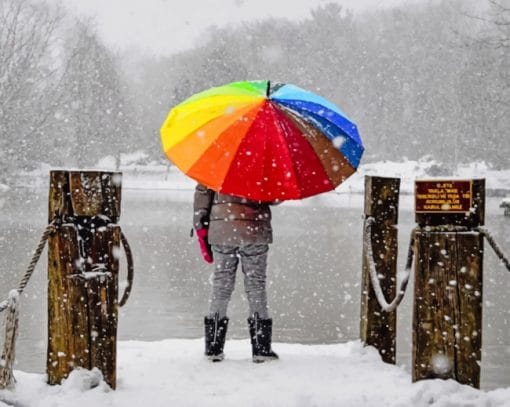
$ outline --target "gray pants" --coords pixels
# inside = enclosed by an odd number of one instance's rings
[[[214,317],[215,313],[219,313],[219,318],[226,317],[228,304],[235,286],[235,280],[237,267],[240,259],[244,278],[244,286],[249,304],[250,316],[257,312],[262,320],[269,318],[268,313],[266,287],[266,276],[268,244],[249,244],[251,245],[239,246],[212,245],[215,266],[215,270],[212,277],[212,290],[209,303],[209,316]]]

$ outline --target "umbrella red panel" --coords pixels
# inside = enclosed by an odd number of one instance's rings
[[[280,137],[276,132],[277,131],[271,111],[267,102],[264,102],[253,123],[240,145],[222,185],[221,192],[228,193],[235,193],[255,200],[262,199],[269,200],[278,198],[280,191],[272,189],[273,187],[269,182],[267,175],[266,164],[269,159],[264,159],[267,153],[266,148],[271,149],[275,149],[271,144]],[[287,168],[287,172],[291,171],[290,176],[286,184],[281,188],[288,187],[296,183],[291,166],[288,162],[290,158],[284,149],[274,157],[277,164],[276,169],[280,168],[282,172]],[[283,144],[284,140],[283,138],[279,144]],[[279,180],[272,180],[270,181],[276,182]]]
[[[275,117],[285,136],[294,167],[301,193],[299,197],[306,197],[330,190],[334,188],[319,158],[312,147],[303,134],[291,120],[278,109],[274,109]]]
[[[285,115],[299,128],[303,135],[310,144],[314,150],[333,185],[337,186],[355,172],[355,168],[352,167],[344,156],[334,146],[329,139],[326,138],[322,132],[302,118],[297,114],[289,109],[278,106],[278,109]]]
[[[333,186],[313,149],[296,125],[280,111],[274,108],[270,102],[266,102],[259,112],[252,126],[241,143],[220,191],[227,193],[235,192],[240,195],[257,200],[295,199],[330,190]]]

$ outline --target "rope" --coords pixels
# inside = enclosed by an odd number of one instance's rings
[[[46,228],[42,235],[38,245],[33,255],[30,263],[25,273],[18,286],[17,290],[18,294],[22,294],[23,291],[26,287],[31,277],[43,251],[49,236],[54,230],[54,222],[51,222]],[[6,300],[0,303],[0,312],[4,311],[9,305],[9,300]]]
[[[0,361],[0,389],[11,388],[15,385],[15,379],[13,375],[13,367],[15,356],[15,348],[18,331],[18,302],[19,296],[26,287],[33,273],[43,251],[50,234],[54,232],[54,222],[51,222],[46,228],[41,237],[38,245],[33,255],[30,263],[26,271],[19,284],[17,289],[12,290],[9,294],[8,299],[0,303],[0,312],[8,309],[5,325],[6,329],[5,340]]]
[[[378,302],[383,311],[387,312],[391,312],[395,310],[401,302],[405,294],[411,272],[414,252],[414,229],[411,235],[406,264],[403,280],[401,281],[399,290],[396,296],[391,303],[388,303],[385,298],[379,280],[373,255],[373,251],[371,241],[371,227],[375,220],[373,217],[367,217],[365,221],[365,230],[363,243],[368,259],[368,268],[372,286]]]
[[[127,285],[125,289],[122,297],[119,303],[119,306],[122,307],[127,301],[130,295],[132,289],[134,274],[134,264],[133,259],[132,252],[127,239],[123,232],[121,230],[121,240],[126,256],[128,268],[127,273]]]
[[[485,237],[493,249],[496,254],[500,259],[507,269],[509,272],[510,270],[510,262],[505,256],[500,248],[497,244],[492,236],[488,230],[488,229],[482,226],[477,227],[477,231]]]

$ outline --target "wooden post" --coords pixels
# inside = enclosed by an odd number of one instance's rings
[[[13,375],[13,369],[15,358],[15,348],[18,330],[18,318],[19,314],[17,305],[18,301],[18,294],[17,290],[14,290],[9,293],[8,304],[6,311],[5,324],[6,333],[5,334],[5,340],[0,359],[0,390],[5,389],[13,389],[16,381]]]
[[[452,208],[452,202],[459,202],[459,210],[454,212],[437,210],[428,212],[415,213],[419,227],[416,232],[415,293],[413,317],[413,381],[429,378],[451,378],[479,389],[480,377],[482,327],[483,246],[483,236],[473,228],[484,223],[484,180],[460,181],[448,189],[452,193],[444,194],[441,187],[432,184],[424,186],[435,192],[422,194],[424,199],[429,199],[432,206],[437,204],[448,209]],[[464,205],[457,195],[468,195],[469,187],[472,193],[470,198]],[[419,202],[420,198],[417,193],[417,210],[428,206],[426,202]],[[445,196],[439,199],[434,195]]]
[[[381,287],[386,298],[391,301],[396,296],[396,271],[398,248],[398,232],[395,226],[398,222],[398,206],[400,179],[365,176],[365,217],[372,217],[375,221],[372,226],[372,233],[370,237],[377,273],[380,277]],[[376,298],[372,285],[370,281],[368,255],[364,248],[363,252],[360,333],[361,341],[367,345],[375,346],[379,351],[383,360],[388,363],[396,363],[396,311],[388,313],[382,310]]]
[[[120,216],[121,174],[113,172],[87,171],[50,171],[49,220],[57,223],[56,232],[48,238],[48,337],[47,370],[49,384],[58,384],[67,377],[72,369],[79,366],[89,369],[96,367],[102,371],[105,381],[114,389],[116,385],[116,351],[118,276],[118,250],[121,244],[120,227],[115,224]]]

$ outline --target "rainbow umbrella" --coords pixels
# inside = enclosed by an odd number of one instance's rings
[[[356,170],[364,149],[355,124],[334,104],[317,95],[290,84],[272,84],[268,81],[244,81],[213,88],[192,96],[171,110],[161,129],[162,147],[169,159],[188,176],[216,191],[262,201],[300,199],[334,189]]]

